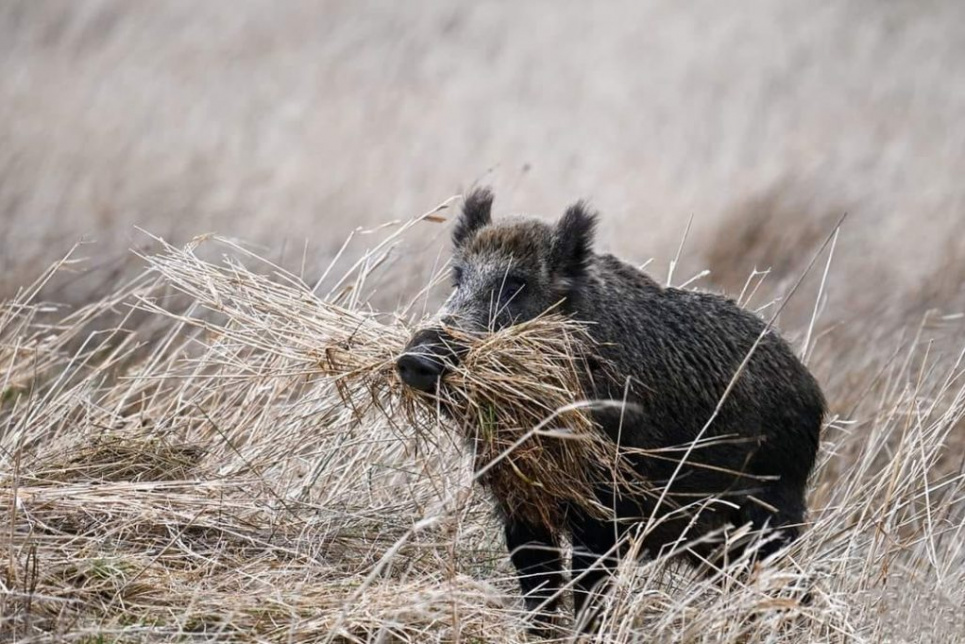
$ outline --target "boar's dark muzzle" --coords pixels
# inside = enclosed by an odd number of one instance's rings
[[[400,378],[406,385],[420,391],[434,393],[441,378],[450,367],[458,363],[460,351],[451,337],[438,328],[427,328],[419,331],[413,336],[396,364]]]

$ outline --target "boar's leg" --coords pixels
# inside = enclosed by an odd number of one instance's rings
[[[620,552],[615,548],[616,538],[612,524],[585,518],[572,530],[573,551],[571,567],[574,607],[574,613],[577,625],[585,631],[593,630],[598,606],[593,596],[599,597],[606,593],[609,581],[619,560]]]
[[[553,626],[553,615],[559,604],[558,592],[562,581],[562,563],[558,537],[550,530],[542,526],[533,526],[527,523],[507,518],[505,525],[505,534],[507,546],[513,563],[517,570],[519,582],[527,610],[531,615],[533,622],[532,632],[540,635]]]

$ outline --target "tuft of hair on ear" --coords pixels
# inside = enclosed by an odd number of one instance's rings
[[[479,229],[491,223],[491,208],[494,197],[492,190],[488,187],[480,187],[472,189],[465,197],[462,212],[456,222],[452,235],[453,244],[457,247],[461,246]]]
[[[564,287],[570,287],[586,275],[593,256],[593,243],[597,220],[597,214],[591,210],[586,202],[581,200],[568,208],[555,227],[551,255],[551,264],[554,272]]]

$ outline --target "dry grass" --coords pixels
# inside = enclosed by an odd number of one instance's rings
[[[152,641],[159,640],[505,642],[526,640],[514,580],[487,497],[472,483],[481,471],[521,490],[523,505],[538,497],[525,491],[556,486],[573,459],[604,458],[595,451],[574,376],[581,352],[590,349],[579,328],[550,317],[500,335],[471,339],[472,350],[440,403],[475,418],[472,437],[483,447],[475,465],[464,455],[463,440],[425,399],[412,399],[396,383],[392,363],[409,333],[401,318],[379,315],[366,305],[365,292],[409,223],[398,228],[323,295],[297,277],[260,261],[237,244],[210,238],[181,249],[163,245],[146,259],[147,272],[106,300],[64,315],[35,300],[35,288],[4,304],[0,319],[3,401],[0,410],[0,556],[0,635],[15,641]],[[965,562],[965,487],[960,458],[949,459],[948,441],[962,432],[965,395],[961,361],[937,359],[924,343],[911,343],[896,357],[882,350],[867,358],[875,376],[853,393],[831,392],[837,412],[829,421],[813,488],[811,525],[798,544],[748,577],[728,574],[708,581],[665,559],[624,563],[603,617],[602,641],[758,642],[959,641]],[[145,338],[122,323],[134,311],[168,321],[165,334]],[[202,243],[228,252],[222,261],[205,261],[197,247]],[[834,356],[816,352],[818,373],[837,370]],[[122,322],[88,337],[85,331],[119,315]],[[809,606],[797,601],[804,586],[814,591]],[[580,491],[578,479],[558,489]]]
[[[458,192],[479,179],[496,187],[497,211],[560,214],[573,201],[587,196],[604,213],[600,240],[624,258],[642,262],[653,255],[662,274],[689,216],[695,214],[694,231],[715,230],[729,211],[791,178],[824,205],[851,209],[849,236],[867,240],[856,259],[908,257],[893,267],[912,283],[931,268],[931,251],[946,238],[957,237],[965,203],[965,73],[964,4],[957,0],[933,0],[926,12],[909,3],[850,0],[816,11],[810,1],[748,2],[739,9],[719,3],[614,2],[588,13],[578,2],[547,11],[541,4],[457,4],[426,0],[383,4],[376,12],[357,2],[284,3],[261,0],[163,0],[159,2],[4,0],[0,8],[0,297],[10,296],[82,237],[93,242],[81,250],[99,270],[63,276],[50,286],[58,302],[85,303],[114,291],[116,277],[137,269],[128,252],[134,224],[182,244],[198,233],[216,231],[262,245],[262,252],[296,273],[307,238],[309,260],[326,261],[353,227],[410,215],[442,193]],[[393,295],[422,286],[435,256],[435,247],[419,255],[424,272],[408,266],[381,305],[394,309]]]

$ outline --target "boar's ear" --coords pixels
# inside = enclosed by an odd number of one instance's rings
[[[570,286],[585,275],[593,255],[592,247],[597,218],[584,201],[580,201],[568,208],[557,224],[553,234],[551,257],[551,267],[556,276],[565,286]]]
[[[491,222],[491,208],[493,200],[493,193],[489,187],[472,189],[465,197],[462,212],[457,220],[452,235],[453,243],[457,248],[463,245],[476,230],[487,225]]]

